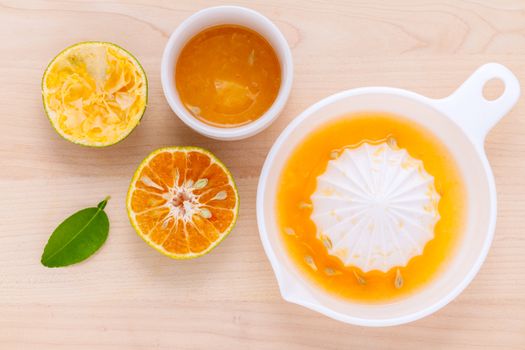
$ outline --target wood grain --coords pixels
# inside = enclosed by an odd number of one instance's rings
[[[477,67],[490,60],[506,64],[525,82],[525,1],[368,1],[309,1],[303,0],[231,1],[258,10],[272,19],[284,33],[294,52],[295,80],[291,97],[280,119],[264,133],[244,141],[226,143],[209,140],[187,129],[170,110],[162,94],[159,72],[161,54],[169,34],[185,18],[200,8],[222,3],[217,1],[36,1],[0,0],[0,99],[2,127],[0,142],[0,349],[470,349],[525,349],[525,120],[524,99],[490,134],[485,145],[496,177],[499,196],[499,213],[496,237],[489,256],[478,276],[463,294],[440,312],[409,325],[380,329],[368,329],[342,324],[300,307],[283,302],[259,240],[255,219],[255,193],[258,175],[267,152],[280,131],[303,109],[320,99],[339,90],[368,85],[400,86],[435,98],[448,95]],[[125,213],[124,196],[134,169],[151,150],[166,145],[199,145],[213,150],[231,169],[238,182],[242,202],[238,227],[213,253],[195,261],[171,261],[147,246],[132,230]],[[42,110],[39,79],[51,58],[64,47],[81,40],[105,40],[115,42],[133,52],[144,65],[150,81],[150,104],[142,123],[124,142],[106,149],[87,149],[64,141],[53,131]],[[106,209],[111,221],[110,238],[98,254],[85,263],[67,269],[45,269],[38,261],[50,232],[60,220],[73,211],[97,203],[107,195],[113,196]]]

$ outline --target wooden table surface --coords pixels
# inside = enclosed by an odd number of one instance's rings
[[[209,1],[40,1],[0,0],[0,105],[2,109],[0,147],[0,349],[418,349],[525,349],[525,104],[523,100],[492,130],[485,145],[495,174],[499,196],[499,213],[495,240],[487,260],[475,280],[454,302],[430,317],[404,326],[379,329],[361,328],[340,323],[281,299],[273,273],[262,249],[255,220],[255,203],[257,178],[269,148],[282,129],[307,106],[339,90],[369,85],[397,86],[436,98],[448,95],[482,63],[493,61],[505,64],[525,83],[525,1],[343,1],[234,1],[260,11],[276,23],[291,45],[295,63],[295,79],[291,97],[279,120],[261,134],[244,141],[226,143],[207,139],[190,130],[172,113],[162,93],[159,72],[162,50],[171,31],[184,19],[201,8],[222,3]],[[139,162],[152,150],[167,145],[197,145],[211,149],[230,167],[237,181],[242,199],[239,221],[231,235],[213,253],[193,261],[172,261],[150,248],[135,234],[127,219],[124,200],[129,181]],[[142,123],[123,143],[104,149],[83,148],[63,140],[54,132],[44,114],[40,94],[41,75],[49,61],[64,47],[85,39],[116,42],[136,55],[148,73],[150,103]],[[112,195],[107,210],[112,225],[106,245],[87,262],[65,269],[45,269],[39,261],[43,247],[55,226],[66,216],[83,207],[94,205],[107,195]]]

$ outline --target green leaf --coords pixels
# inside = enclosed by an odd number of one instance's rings
[[[47,267],[61,267],[66,266],[80,262],[88,258],[94,253],[103,245],[107,238],[109,230],[109,221],[104,209],[109,199],[109,196],[95,207],[87,208],[79,211],[64,220],[53,232],[46,245],[40,262]]]

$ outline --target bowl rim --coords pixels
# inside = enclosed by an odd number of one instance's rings
[[[467,287],[477,274],[485,260],[493,240],[495,230],[497,209],[496,190],[494,177],[482,145],[471,137],[471,134],[446,111],[440,108],[443,100],[432,99],[408,90],[388,87],[362,87],[339,92],[329,96],[315,103],[306,109],[287,125],[272,146],[266,158],[262,168],[257,189],[256,206],[256,214],[260,238],[267,256],[277,279],[282,297],[286,300],[318,312],[336,320],[356,325],[372,327],[379,327],[400,325],[420,319],[433,313],[444,307],[454,299]],[[268,230],[264,212],[264,203],[267,184],[275,157],[292,133],[316,111],[342,99],[369,94],[387,94],[405,98],[415,101],[435,110],[442,116],[457,125],[468,142],[472,145],[485,172],[489,197],[490,215],[486,236],[477,257],[472,266],[464,276],[462,281],[432,304],[426,306],[420,310],[393,318],[377,319],[357,317],[342,313],[318,303],[314,303],[295,294],[294,290],[289,290],[287,281],[291,280],[302,289],[306,289],[309,282],[304,278],[299,279],[282,264],[276,256],[268,236]],[[451,149],[452,153],[458,152]]]
[[[165,46],[161,61],[161,81],[164,95],[174,113],[188,126],[202,135],[219,140],[238,140],[252,136],[266,129],[278,116],[285,106],[291,92],[293,80],[293,60],[290,47],[283,34],[272,21],[257,11],[245,7],[228,5],[211,7],[200,10],[184,20],[172,33]],[[196,32],[190,28],[196,22],[201,20],[207,23],[199,26],[201,31],[214,25],[220,25],[211,20],[224,15],[233,15],[248,18],[252,21],[257,21],[258,25],[263,26],[274,40],[270,39],[249,25],[242,25],[255,31],[265,38],[271,45],[280,62],[281,70],[281,85],[274,101],[268,110],[259,118],[247,124],[233,128],[212,126],[197,119],[187,110],[180,100],[177,90],[173,82],[173,75],[169,72],[175,73],[175,68],[178,52],[173,52],[179,44],[181,49],[188,41],[184,38],[186,34]],[[224,21],[224,24],[237,24],[232,21]],[[271,44],[274,41],[278,47]]]

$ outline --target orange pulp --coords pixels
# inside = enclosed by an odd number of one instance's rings
[[[178,259],[194,258],[205,254],[215,247],[231,230],[236,220],[238,209],[238,195],[232,176],[223,164],[210,152],[197,147],[167,147],[155,151],[142,162],[132,180],[128,194],[128,214],[135,229],[146,242],[165,255]]]

